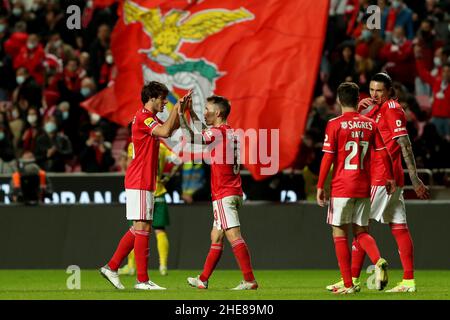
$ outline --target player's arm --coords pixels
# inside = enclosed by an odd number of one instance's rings
[[[206,130],[207,128],[206,124],[205,124],[200,120],[195,112],[191,109],[188,111],[190,112],[190,116],[192,120],[194,123],[195,124],[201,124],[201,130]]]
[[[325,151],[321,162],[318,184],[317,185],[317,194],[316,199],[319,206],[324,207],[326,203],[327,199],[324,188],[325,181],[327,177],[334,160],[334,153],[326,152]]]
[[[325,137],[323,145],[323,149],[324,155],[322,159],[317,187],[317,192],[316,199],[319,206],[324,207],[326,203],[327,199],[327,195],[325,194],[324,185],[332,164],[333,164],[335,156],[336,144],[335,133],[332,125],[328,122],[325,132]]]
[[[189,93],[181,98],[175,105],[170,112],[169,116],[167,120],[164,124],[156,126],[152,131],[152,135],[164,138],[170,137],[174,131],[180,127],[180,122],[178,114],[188,98],[192,93],[190,90]]]
[[[408,135],[404,135],[397,138],[397,142],[401,147],[403,157],[407,167],[412,184],[415,191],[417,195],[420,199],[427,199],[431,196],[429,190],[421,180],[418,176],[417,171],[415,160],[411,143]]]

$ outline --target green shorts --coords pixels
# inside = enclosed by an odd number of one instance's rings
[[[171,224],[170,223],[170,222],[168,210],[168,206],[165,200],[165,196],[163,194],[162,196],[156,197],[154,199],[154,205],[153,222],[152,227],[157,229],[161,229]],[[132,220],[128,220],[128,224],[130,227],[134,225]]]
[[[153,228],[163,228],[169,225],[170,225],[169,213],[168,212],[168,206],[165,200],[165,195],[161,195],[163,196],[155,197],[154,209],[153,218]]]

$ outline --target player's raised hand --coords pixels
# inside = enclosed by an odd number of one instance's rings
[[[318,188],[317,191],[317,197],[316,195],[317,204],[322,207],[324,207],[325,206],[327,201],[327,197],[324,189],[322,189]]]
[[[370,106],[374,104],[374,102],[372,98],[368,97],[361,100],[358,105],[358,112],[360,113],[364,110],[368,108]]]
[[[386,182],[385,186],[387,194],[390,195],[394,193],[396,189],[396,185],[395,180],[386,180]]]
[[[425,200],[430,198],[430,192],[428,187],[419,179],[418,178],[418,182],[413,185],[414,190],[419,199]]]
[[[185,112],[187,105],[188,107],[189,102],[192,98],[193,89],[189,90],[187,94],[182,97],[177,103],[179,106],[179,113],[182,114]]]

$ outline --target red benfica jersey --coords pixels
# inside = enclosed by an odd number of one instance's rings
[[[401,105],[394,100],[388,100],[380,106],[376,106],[364,115],[376,121],[384,142],[393,161],[394,176],[397,186],[402,187],[404,186],[404,176],[402,162],[401,146],[397,143],[396,138],[409,135],[406,128],[406,117]],[[375,154],[374,157],[371,169],[371,184],[375,186],[384,186],[386,181],[386,175],[387,173],[381,158]]]
[[[158,165],[159,147],[160,142],[159,138],[152,135],[153,130],[160,124],[163,124],[155,115],[146,109],[143,108],[137,111],[132,123],[132,160],[127,169],[125,176],[125,189],[134,189],[152,191],[156,190],[156,181]]]
[[[347,112],[342,115],[329,121],[326,128],[323,152],[335,153],[333,165],[333,175],[331,183],[331,197],[356,198],[368,198],[370,195],[370,158],[372,149],[379,150],[386,148],[374,121],[356,112]]]
[[[218,200],[228,196],[238,195],[242,196],[243,192],[242,190],[241,179],[239,171],[239,145],[236,137],[233,133],[232,129],[229,125],[223,124],[218,127],[213,127],[202,132],[203,139],[209,148],[211,165],[211,184],[212,200]]]

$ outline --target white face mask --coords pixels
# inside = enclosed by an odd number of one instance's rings
[[[440,67],[442,64],[441,58],[436,56],[435,56],[433,60],[434,64],[436,67]]]
[[[106,63],[108,64],[112,64],[114,61],[113,56],[111,55],[107,55],[105,61],[106,59]]]
[[[17,119],[18,118],[20,114],[18,110],[14,109],[11,114],[13,119]]]
[[[33,114],[31,114],[27,116],[27,121],[31,124],[35,124],[37,121],[37,115]]]
[[[100,115],[96,114],[97,113],[92,113],[90,116],[91,122],[93,123],[97,123],[100,119],[101,118]]]
[[[37,44],[33,42],[27,42],[27,48],[31,50],[37,47]]]
[[[23,76],[17,76],[16,79],[17,84],[21,85],[21,84],[25,82],[25,77]]]
[[[14,7],[12,11],[13,15],[18,16],[20,16],[22,13],[22,9],[17,7]]]

